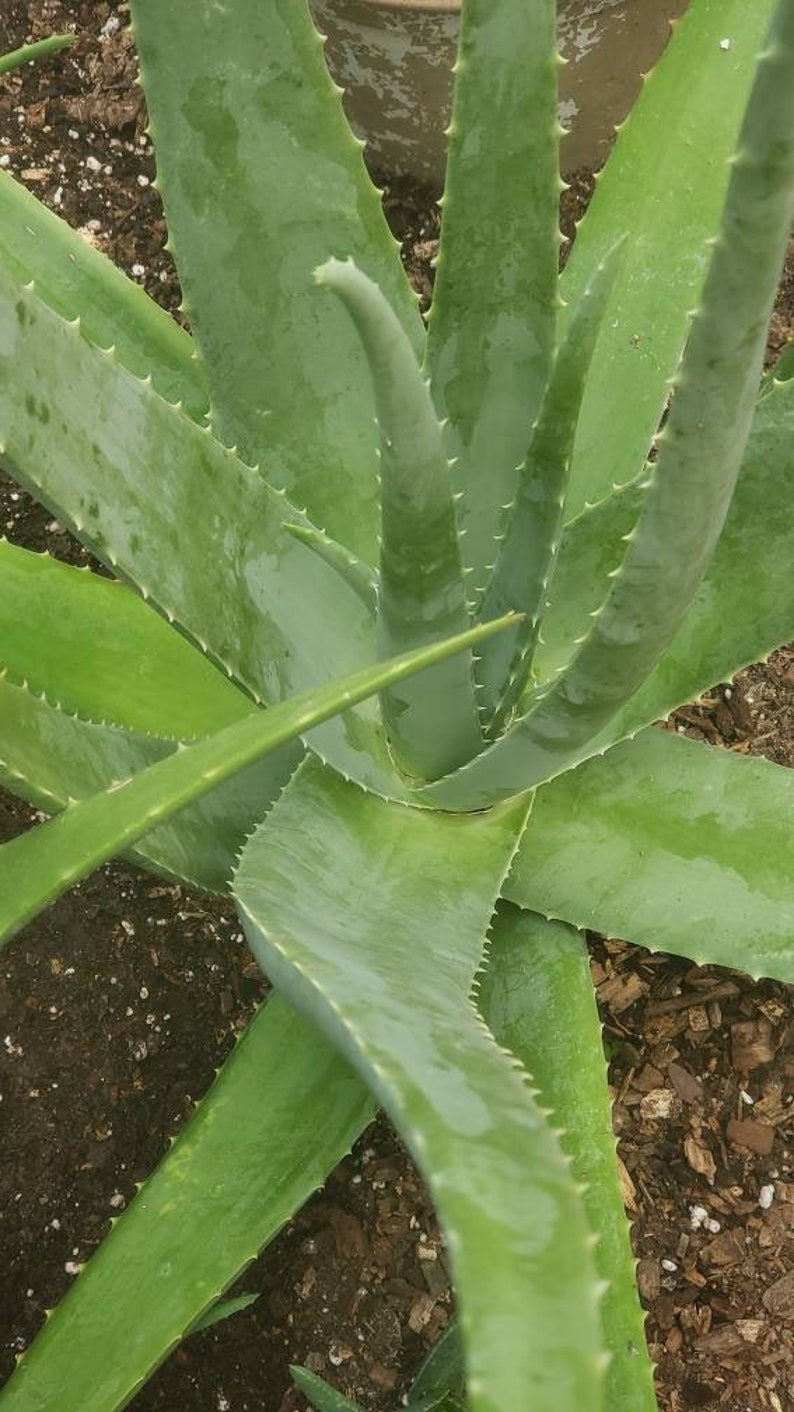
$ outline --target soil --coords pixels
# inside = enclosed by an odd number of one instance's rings
[[[2,1149],[5,1157],[0,1183],[0,1376],[5,1376],[72,1279],[191,1111],[266,987],[228,907],[115,865],[103,868],[30,925],[5,954],[0,995]],[[724,1408],[779,1412],[794,1408],[792,1232],[793,1227],[791,997],[782,986],[593,937],[592,968],[603,1010],[624,1186],[663,1412]],[[306,1404],[290,1385],[288,1362],[305,1362],[373,1412],[395,1408],[428,1348],[453,1315],[444,1251],[428,1197],[398,1138],[382,1118],[239,1283],[238,1290],[260,1292],[256,1304],[218,1326],[187,1340],[132,1403],[136,1409],[300,1411]],[[80,37],[74,51],[0,82],[0,161],[176,314],[180,289],[169,257],[131,43],[126,5],[65,0],[3,0],[0,52],[59,29],[74,28]],[[676,713],[669,726],[713,745],[794,764],[794,652],[789,647]],[[426,194],[387,183],[383,199],[416,286],[429,299],[439,215]],[[0,484],[0,518],[9,539],[80,563],[88,557],[50,516],[4,479]],[[770,357],[794,334],[794,265],[790,259],[774,318]],[[11,796],[0,796],[0,839],[11,837],[40,817]],[[562,225],[570,237],[593,180],[581,173],[563,200]]]

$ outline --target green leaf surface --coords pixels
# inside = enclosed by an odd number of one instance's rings
[[[284,528],[289,534],[310,549],[329,565],[358,595],[370,615],[374,618],[377,610],[377,575],[375,571],[326,534],[308,525],[286,522]]]
[[[466,1412],[465,1389],[465,1355],[459,1324],[454,1320],[444,1329],[421,1368],[411,1388],[406,1405],[410,1412]]]
[[[375,658],[374,622],[357,594],[327,565],[284,530],[285,521],[305,522],[288,500],[144,382],[129,374],[112,356],[95,348],[36,296],[0,268],[0,458],[7,469],[49,507],[116,572],[122,574],[257,699],[274,702],[363,666]],[[404,794],[383,742],[377,703],[372,703],[319,730],[311,745],[340,770],[385,793]]]
[[[470,987],[482,953],[484,932],[526,815],[525,798],[480,816],[436,815],[377,800],[307,760],[244,851],[234,887],[249,942],[278,987],[331,1038],[360,1070],[407,1140],[435,1199],[453,1263],[467,1353],[470,1412],[502,1412],[509,1407],[531,1407],[534,1412],[570,1412],[599,1407],[598,1313],[584,1217],[564,1159],[523,1077],[494,1043],[469,1002]]]
[[[175,742],[91,723],[70,715],[0,677],[0,784],[47,813],[60,813],[71,800],[84,799],[172,754]],[[136,863],[194,887],[218,894],[227,890],[234,861],[242,843],[284,787],[302,757],[302,748],[297,742],[273,753],[224,783],[142,838],[127,854]]]
[[[269,481],[287,489],[296,505],[307,507],[311,520],[358,555],[375,562],[378,501],[372,402],[363,356],[342,309],[318,298],[311,271],[328,256],[353,257],[383,288],[418,352],[423,340],[421,320],[357,143],[348,130],[338,92],[325,70],[321,40],[313,28],[308,7],[293,0],[236,0],[233,14],[213,0],[135,0],[131,7],[158,164],[158,179],[187,306],[210,384],[215,424],[223,441],[236,443],[244,460],[266,464]]]
[[[556,680],[537,690],[520,720],[499,740],[455,774],[426,788],[424,798],[443,807],[481,807],[550,778],[593,752],[590,743],[647,678],[671,642],[698,587],[724,524],[750,427],[760,379],[769,320],[794,215],[794,9],[784,4],[779,10],[757,72],[732,172],[720,236],[715,245],[700,310],[696,313],[667,425],[659,437],[659,458],[649,471],[650,484],[621,566],[613,573],[611,588],[571,660]]]
[[[256,1302],[260,1296],[257,1293],[243,1295],[227,1300],[218,1301],[202,1314],[188,1329],[185,1336],[189,1337],[205,1330],[248,1308]]]
[[[46,1323],[0,1394],[1,1412],[102,1412],[122,1407],[204,1312],[215,1308],[218,1297],[340,1161],[374,1113],[374,1105],[356,1076],[319,1035],[276,995],[259,1010],[187,1126]]]
[[[290,1371],[296,1385],[317,1412],[361,1412],[360,1407],[341,1394],[318,1376],[307,1369],[297,1366],[291,1366]]]
[[[502,904],[492,927],[488,964],[482,977],[479,1006],[497,1042],[512,1051],[531,1073],[543,1104],[552,1111],[576,1178],[585,1185],[583,1200],[592,1232],[598,1237],[594,1259],[604,1287],[601,1311],[605,1345],[611,1355],[606,1377],[605,1405],[612,1412],[657,1412],[652,1365],[647,1352],[643,1313],[637,1292],[634,1260],[619,1180],[603,1045],[586,945],[583,936],[564,924]]]
[[[0,667],[15,684],[27,684],[34,693],[89,721],[110,723],[130,730],[179,740],[204,735],[256,710],[256,706],[163,619],[122,584],[0,541]]]
[[[113,347],[118,360],[138,377],[150,376],[157,391],[170,402],[180,403],[191,417],[200,421],[209,406],[204,375],[188,334],[137,285],[8,174],[0,170],[0,266],[20,284],[35,282],[39,295],[65,320],[79,319],[82,335],[101,349]]]
[[[553,0],[503,0],[467,0],[462,10],[440,246],[425,363],[439,417],[448,418],[447,447],[455,462],[456,488],[465,494],[459,510],[466,534],[462,546],[472,602],[483,592],[495,555],[503,508],[515,499],[518,469],[524,458],[552,359],[557,304],[558,202],[556,7]]]
[[[559,551],[568,476],[575,432],[592,353],[623,248],[622,241],[605,258],[585,290],[555,360],[520,475],[517,494],[480,615],[484,620],[504,613],[503,603],[526,615],[526,621],[514,632],[484,646],[476,669],[493,733],[497,735],[519,698],[532,661],[547,589]]]
[[[794,340],[791,340],[784,349],[774,370],[775,377],[781,381],[789,380],[794,378]]]
[[[698,302],[708,263],[707,240],[716,234],[728,181],[727,160],[734,150],[755,67],[774,8],[774,0],[691,0],[658,66],[649,77],[617,141],[582,222],[560,286],[568,307],[561,319],[570,317],[592,272],[623,230],[631,236],[599,338],[575,444],[567,518],[640,474],[669,393],[668,382],[677,369],[688,333],[690,312]]]
[[[27,63],[33,62],[71,47],[74,42],[74,35],[70,33],[53,35],[39,41],[25,45],[15,50],[0,56],[0,77]]]
[[[408,673],[432,667],[450,652],[468,648],[496,624],[490,624],[450,640],[374,666],[242,719],[173,753],[138,774],[115,781],[105,792],[74,803],[42,827],[17,837],[0,848],[0,943],[15,934],[31,917],[100,864],[125,849],[169,817],[262,758],[312,729],[316,724]]]
[[[598,739],[599,749],[648,724],[765,655],[794,636],[794,586],[789,568],[794,559],[794,520],[789,509],[794,497],[794,383],[777,384],[759,401],[727,520],[713,557],[681,627],[652,675]],[[550,680],[564,665],[588,615],[599,607],[598,585],[619,562],[623,551],[621,537],[631,531],[645,493],[636,485],[614,495],[567,526],[535,662],[541,680]]]
[[[374,388],[380,435],[381,532],[377,614],[379,655],[385,658],[466,630],[469,623],[452,486],[442,431],[413,348],[380,290],[351,262],[329,261],[316,272],[317,281],[338,295],[356,327],[365,350]],[[447,773],[478,752],[482,744],[471,659],[459,655],[417,681],[403,683],[383,694],[381,706],[395,757],[406,773],[425,779]]]
[[[791,820],[794,813],[794,773],[768,762],[700,744],[653,728],[538,790],[532,815],[505,889],[505,896],[527,908],[648,947],[787,981],[794,982],[794,852],[791,845]]]
[[[441,1335],[419,1372],[405,1404],[407,1412],[465,1412],[463,1389],[465,1381],[464,1353],[458,1325],[453,1322]],[[358,1405],[346,1398],[321,1378],[306,1368],[293,1366],[290,1371],[296,1384],[318,1412],[362,1412]]]

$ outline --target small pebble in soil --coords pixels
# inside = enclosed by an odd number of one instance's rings
[[[775,1190],[773,1184],[764,1184],[759,1191],[758,1204],[763,1210],[767,1210],[771,1207],[774,1200]]]

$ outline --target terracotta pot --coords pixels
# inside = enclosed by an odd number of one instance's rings
[[[452,65],[457,43],[460,0],[309,0],[319,28],[327,37],[327,59],[335,79],[346,91],[345,104],[352,126],[367,142],[370,165],[389,175],[406,175],[438,187],[444,183],[445,132],[449,119]],[[560,77],[560,118],[569,131],[562,144],[561,162],[563,173],[602,166],[617,123],[627,115],[641,84],[641,75],[652,67],[667,42],[670,20],[682,13],[688,0],[560,0],[559,33],[561,50],[568,62]]]

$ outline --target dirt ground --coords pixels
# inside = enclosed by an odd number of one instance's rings
[[[0,1267],[0,1376],[5,1376],[71,1280],[187,1117],[265,988],[230,908],[113,865],[103,869],[29,926],[5,954],[0,987]],[[791,995],[781,986],[593,937],[593,973],[602,1005],[624,1185],[663,1412],[726,1408],[739,1412],[786,1412],[794,1407],[792,1224],[793,1220]],[[395,1408],[423,1356],[453,1314],[442,1241],[423,1185],[391,1127],[379,1119],[319,1193],[247,1272],[238,1289],[260,1293],[250,1309],[185,1342],[132,1404],[136,1410],[299,1412],[306,1404],[289,1384],[288,1362],[305,1362],[373,1412]],[[107,253],[173,313],[180,302],[154,176],[124,5],[66,0],[2,0],[0,52],[63,27],[78,31],[76,50],[0,82],[0,163]],[[794,650],[784,649],[676,714],[670,726],[710,744],[794,765]],[[438,215],[425,195],[392,186],[384,200],[417,287],[429,294]],[[0,521],[9,539],[79,562],[87,558],[52,518],[2,479]],[[776,354],[794,331],[794,259],[784,280],[770,344]],[[4,794],[0,799],[0,840],[31,823],[30,809]],[[584,175],[564,200],[563,223],[569,234],[590,187]]]

